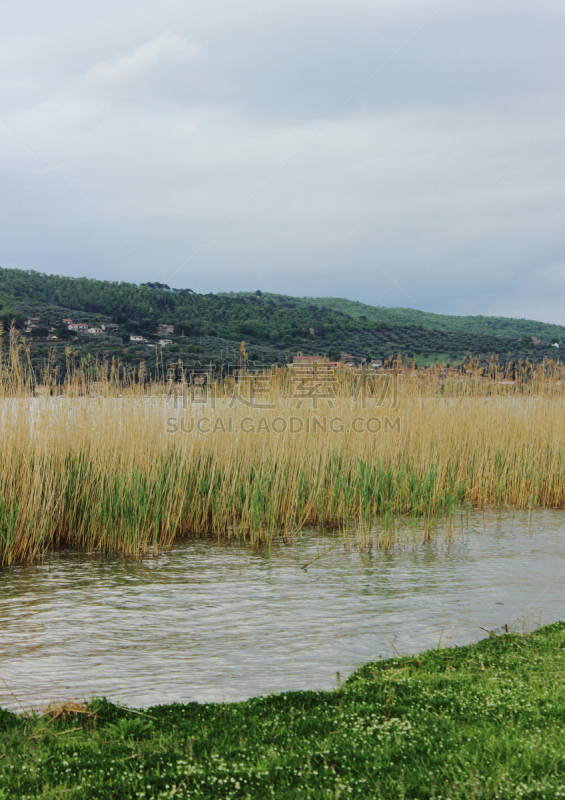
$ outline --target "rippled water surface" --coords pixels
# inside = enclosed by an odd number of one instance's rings
[[[53,554],[40,566],[11,568],[0,572],[0,706],[17,708],[14,694],[25,708],[65,698],[101,695],[136,706],[175,701],[241,699],[258,694],[302,688],[335,687],[337,671],[344,677],[368,659],[431,648],[451,636],[450,643],[471,643],[498,626],[546,623],[565,617],[565,513],[544,510],[533,514],[477,515],[455,540],[399,549],[393,552],[337,547],[305,569],[301,567],[336,541],[312,532],[293,546],[260,551],[202,542],[179,543],[172,552],[139,565],[76,553]]]

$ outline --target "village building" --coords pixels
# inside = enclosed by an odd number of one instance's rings
[[[105,332],[102,328],[98,327],[89,327],[87,331],[88,334],[97,335],[103,335],[106,333]]]
[[[88,324],[80,323],[72,323],[67,325],[68,329],[76,332],[80,332],[84,333],[88,331],[89,326]]]
[[[324,360],[324,356],[318,355],[303,355],[302,351],[298,351],[293,358],[293,365],[310,365],[318,363]]]
[[[146,343],[147,339],[141,335],[130,335],[130,341],[135,342],[142,343]]]
[[[157,332],[159,335],[172,334],[174,333],[174,326],[169,324],[159,324],[157,327]]]
[[[30,329],[41,326],[40,325],[40,318],[38,317],[29,317],[27,321],[26,326],[30,328]]]
[[[171,339],[161,339],[157,342],[160,347],[164,347],[173,343]]]
[[[119,330],[119,326],[117,324],[113,323],[106,323],[101,325],[102,329],[109,333],[110,332],[115,332]]]

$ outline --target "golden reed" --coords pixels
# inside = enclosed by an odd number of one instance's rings
[[[137,557],[170,546],[176,537],[201,536],[260,543],[276,539],[288,543],[304,526],[352,527],[379,546],[393,543],[397,521],[412,522],[424,536],[432,535],[435,521],[462,508],[565,506],[565,373],[561,364],[550,362],[537,367],[525,363],[508,375],[493,361],[485,367],[476,360],[457,370],[439,365],[425,372],[396,361],[381,376],[321,368],[316,375],[281,368],[261,378],[250,376],[243,367],[239,375],[188,376],[188,382],[172,383],[164,373],[152,382],[144,365],[136,372],[115,364],[75,363],[69,348],[66,377],[62,381],[48,359],[39,377],[34,372],[25,345],[13,330],[0,354],[0,564],[31,561],[52,547],[76,547]]]

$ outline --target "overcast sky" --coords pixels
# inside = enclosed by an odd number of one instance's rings
[[[159,281],[201,292],[260,289],[297,295],[341,296],[377,305],[404,306],[445,313],[521,316],[565,324],[565,244],[563,0],[308,0],[150,0],[50,0],[8,0],[0,4],[0,266],[132,282]]]

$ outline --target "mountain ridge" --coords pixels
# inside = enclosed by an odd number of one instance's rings
[[[304,304],[310,304],[343,312],[359,318],[365,317],[393,325],[422,325],[430,330],[459,331],[503,336],[507,338],[529,335],[550,340],[553,336],[565,341],[565,326],[554,323],[546,323],[541,321],[500,316],[480,315],[452,315],[401,307],[375,306],[346,298],[298,296],[285,295],[263,292],[263,297],[279,297],[297,300]],[[252,295],[252,292],[225,292],[220,294],[237,296]]]
[[[217,293],[199,294],[187,289],[174,289],[162,283],[139,284],[49,275],[35,271],[0,268],[0,317],[5,331],[15,322],[40,360],[49,332],[59,338],[53,346],[72,340],[83,353],[107,360],[117,359],[121,363],[139,364],[149,358],[149,348],[159,345],[159,324],[174,326],[162,357],[186,361],[197,352],[201,361],[218,365],[237,361],[242,339],[250,358],[261,363],[284,363],[298,351],[326,354],[333,361],[348,353],[356,359],[384,360],[402,356],[424,366],[437,360],[458,363],[463,358],[478,356],[487,360],[493,355],[504,364],[558,357],[549,340],[565,341],[565,327],[541,322],[500,317],[466,317],[373,306],[340,298],[304,298],[260,292]],[[94,327],[113,322],[117,327],[101,336],[67,331],[67,319]],[[33,324],[26,324],[26,318],[36,318]]]

